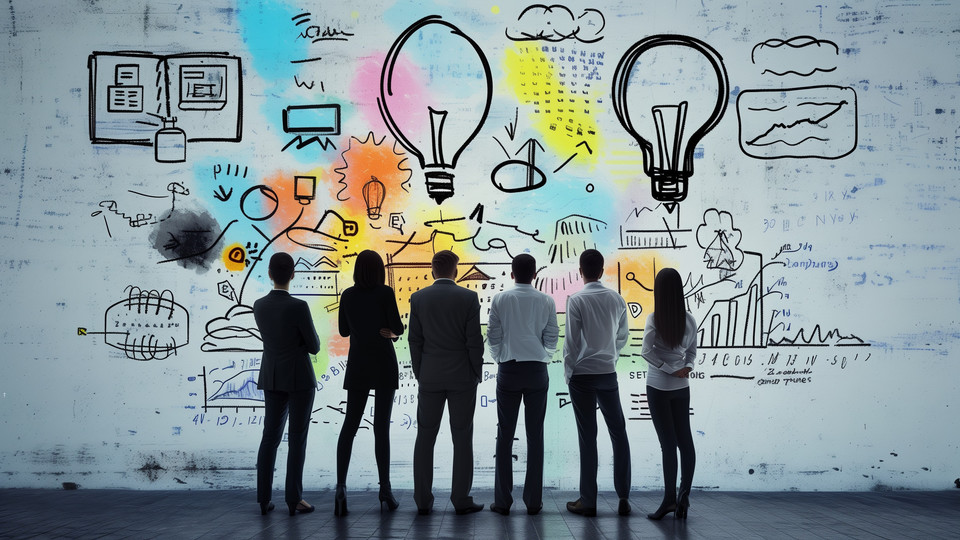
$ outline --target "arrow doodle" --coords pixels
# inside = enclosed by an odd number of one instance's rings
[[[171,239],[164,245],[164,250],[175,250],[180,246],[180,242],[172,233],[168,233]]]
[[[578,152],[573,152],[575,153],[562,163],[558,168],[553,171],[555,173],[559,171],[578,155]],[[588,153],[592,155],[592,150],[586,141],[582,141],[575,147],[585,146]]]
[[[514,122],[507,125],[505,129],[511,141],[515,138],[516,131],[518,124],[518,108],[515,108],[515,118]]]
[[[226,191],[222,185],[218,186],[219,191],[214,191],[214,197],[220,201],[225,202],[231,197],[233,190],[231,187],[229,191]]]
[[[527,160],[510,159],[496,166],[491,173],[491,181],[499,190],[509,193],[528,191],[542,187],[546,182],[545,173],[538,168],[535,163],[536,149],[545,150],[535,138],[529,138],[520,148],[515,155],[527,149]],[[504,168],[508,170],[501,173]],[[521,169],[518,174],[517,169]]]

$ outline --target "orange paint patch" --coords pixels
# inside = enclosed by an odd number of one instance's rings
[[[343,337],[338,334],[331,334],[326,348],[329,357],[347,357],[349,350],[349,337]]]
[[[648,252],[641,255],[625,255],[619,251],[612,259],[607,262],[605,276],[609,284],[619,283],[621,294],[629,304],[635,304],[631,310],[630,324],[632,328],[644,328],[647,316],[654,311],[654,296],[652,291],[654,284],[656,272],[665,267],[673,265],[674,262],[655,252]],[[619,276],[615,275],[619,264]]]
[[[343,207],[354,214],[361,214],[370,222],[382,225],[388,222],[390,212],[399,212],[406,208],[411,170],[408,166],[405,153],[395,151],[393,145],[383,137],[378,141],[371,132],[364,141],[351,136],[347,149],[342,152],[342,165],[333,170],[341,178],[330,186],[336,199],[343,202]]]
[[[313,204],[303,205],[295,196],[295,176],[311,175],[318,176],[318,185],[322,181],[316,170],[309,173],[294,173],[282,171],[278,171],[269,176],[263,178],[262,182],[270,188],[277,196],[276,210],[266,223],[271,225],[271,233],[276,234],[296,221],[303,211],[302,218],[297,222],[298,226],[312,226],[316,223],[316,219],[311,219],[314,215]]]

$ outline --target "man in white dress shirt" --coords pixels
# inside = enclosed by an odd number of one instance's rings
[[[527,444],[527,469],[524,483],[523,498],[528,514],[535,515],[541,511],[544,461],[544,424],[549,384],[547,366],[556,349],[559,332],[554,299],[535,289],[532,284],[536,276],[536,261],[530,254],[521,254],[513,259],[511,276],[515,281],[515,287],[497,294],[492,300],[487,332],[488,351],[498,364],[497,387],[497,404],[498,424],[495,465],[495,500],[490,510],[507,516],[513,501],[512,447],[517,424],[521,399],[524,403]]]
[[[601,410],[611,438],[614,464],[614,487],[620,499],[618,510],[619,515],[628,515],[631,510],[628,499],[631,482],[631,468],[630,453],[615,368],[620,349],[627,343],[629,333],[626,302],[617,292],[603,286],[599,281],[603,273],[604,258],[597,250],[589,249],[580,255],[580,273],[585,286],[582,290],[570,296],[567,301],[565,335],[563,350],[565,373],[578,430],[580,453],[580,499],[566,503],[569,511],[586,516],[596,516],[598,455],[597,446],[597,405]]]

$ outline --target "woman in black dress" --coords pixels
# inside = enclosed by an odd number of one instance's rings
[[[399,370],[393,343],[404,331],[393,289],[385,284],[385,266],[379,254],[370,250],[364,250],[356,258],[354,269],[354,285],[342,293],[339,309],[339,331],[342,337],[351,337],[343,388],[347,390],[347,409],[337,446],[337,481],[335,499],[335,516],[347,516],[345,485],[353,443],[371,390],[375,391],[374,433],[375,441],[375,452],[380,484],[379,499],[392,511],[399,506],[392,494],[389,475],[390,452],[389,437],[390,417],[395,393],[398,388]]]

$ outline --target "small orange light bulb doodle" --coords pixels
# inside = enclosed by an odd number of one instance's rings
[[[246,252],[240,244],[234,244],[224,249],[222,258],[225,268],[229,271],[241,271],[245,269]]]

